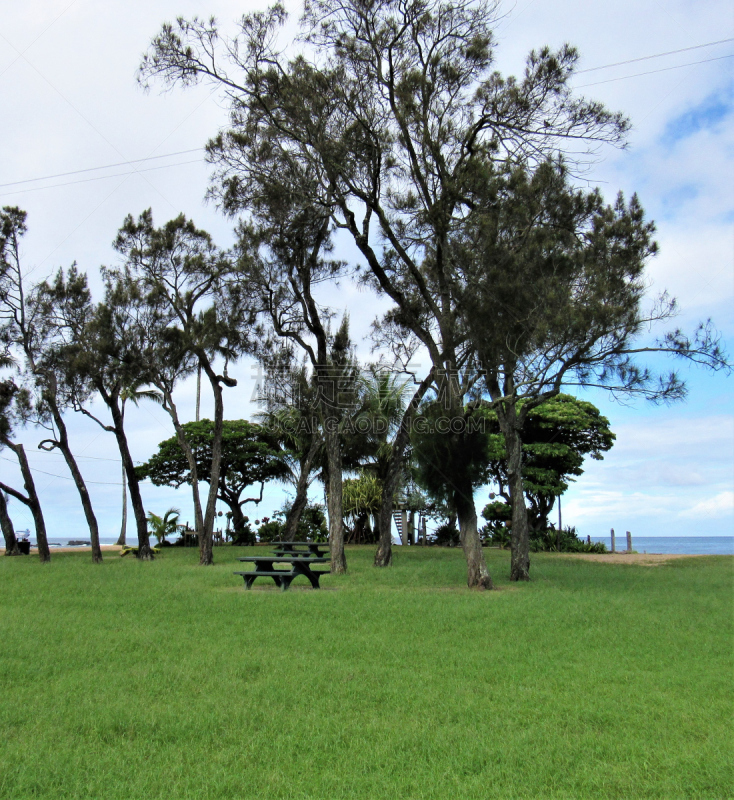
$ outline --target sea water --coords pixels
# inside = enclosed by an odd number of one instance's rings
[[[649,537],[632,535],[632,548],[639,553],[681,554],[698,555],[734,555],[734,536],[660,537]],[[615,535],[616,551],[626,551],[626,533]],[[592,541],[604,543],[611,550],[611,537],[592,537]]]

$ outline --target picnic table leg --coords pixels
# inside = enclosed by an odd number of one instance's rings
[[[319,579],[320,575],[313,572],[307,564],[300,563],[296,564],[294,562],[294,578],[298,573],[308,578],[311,584],[313,589],[319,589]]]

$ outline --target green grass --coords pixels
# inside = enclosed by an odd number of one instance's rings
[[[509,585],[507,552],[488,551],[490,567],[502,590],[477,594],[464,588],[465,568],[460,550],[399,548],[392,569],[374,570],[371,548],[349,548],[350,575],[322,577],[323,592],[297,588],[283,594],[264,578],[248,593],[233,572],[246,548],[217,548],[214,568],[197,567],[195,550],[170,550],[151,564],[111,554],[96,568],[87,554],[55,554],[49,566],[28,558],[0,558],[2,613],[0,635],[0,798],[11,798],[395,798],[732,798],[732,557],[687,559],[656,567],[598,564],[540,554],[532,556],[532,584]]]

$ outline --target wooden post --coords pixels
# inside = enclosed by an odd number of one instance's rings
[[[611,551],[612,553],[616,552],[615,543],[615,532],[613,528],[611,530]]]
[[[408,522],[408,541],[409,545],[415,545],[415,514],[414,510],[411,510],[409,515]]]
[[[401,539],[402,545],[408,545],[408,514],[406,508],[401,511]]]
[[[630,553],[632,552],[632,541],[631,532],[627,530],[626,534],[627,542],[627,552]]]
[[[422,542],[425,547],[427,544],[427,530],[426,519],[424,516],[421,521],[422,535]]]

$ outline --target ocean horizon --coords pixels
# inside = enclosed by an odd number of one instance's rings
[[[699,536],[679,537],[657,536],[632,536],[632,549],[640,553],[679,554],[688,555],[734,555],[734,536]],[[65,537],[48,537],[49,544],[55,546],[69,546],[70,539]],[[616,536],[616,548],[618,552],[626,550],[626,535]],[[611,540],[610,536],[602,537],[591,536],[592,542],[602,542],[611,550]],[[118,537],[100,537],[100,543],[107,545],[116,543]],[[133,546],[137,545],[137,537],[127,536],[127,543]],[[88,541],[83,536],[75,541]],[[400,542],[394,542],[395,546],[400,546]],[[35,546],[35,538],[31,543]]]

